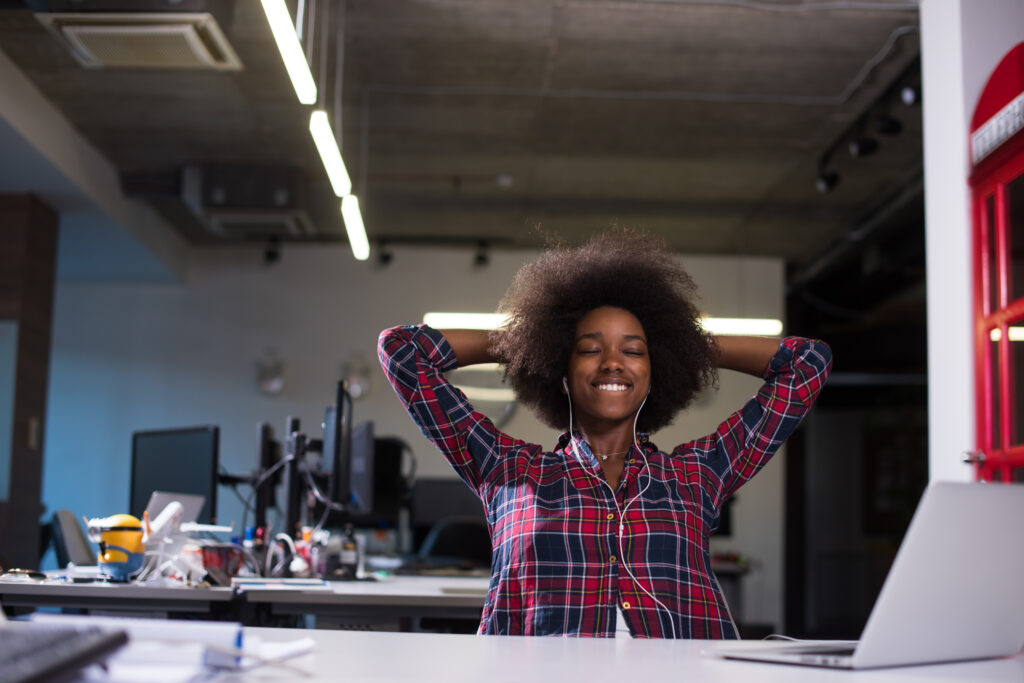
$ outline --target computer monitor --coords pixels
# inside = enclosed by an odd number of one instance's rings
[[[375,442],[373,421],[367,421],[354,428],[352,435],[349,462],[349,491],[353,514],[368,514],[373,511],[375,502],[374,497]]]
[[[345,507],[343,512],[349,516],[367,514],[373,510],[374,478],[374,431],[372,422],[364,422],[353,430],[351,426],[351,401],[343,382],[339,382],[335,404],[326,408],[322,446],[322,470],[330,473],[329,499]]]
[[[197,520],[204,523],[216,523],[218,466],[219,428],[214,425],[177,429],[140,431],[132,434],[132,454],[129,509],[131,514],[141,519],[154,490],[202,495],[206,500]]]
[[[257,481],[281,459],[282,449],[281,443],[275,439],[274,430],[268,422],[261,422],[258,426],[258,438],[259,468],[257,474]],[[265,527],[267,523],[267,510],[276,506],[276,488],[283,477],[280,468],[276,473],[265,480],[261,481],[255,493],[256,497],[255,524],[259,528]]]

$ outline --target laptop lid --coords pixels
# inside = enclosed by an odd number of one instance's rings
[[[205,499],[203,495],[158,491],[153,491],[146,507],[150,520],[155,520],[168,504],[175,501],[180,502],[183,507],[183,513],[180,522],[185,523],[196,522],[202,509]]]
[[[1024,564],[1024,539],[1019,532],[1019,520],[1024,519],[1024,485],[934,482],[926,489],[852,656],[842,656],[838,646],[850,645],[849,641],[774,644],[750,643],[715,648],[715,655],[770,662],[860,669],[988,658],[1016,654],[1024,644],[1024,591],[1020,590],[1020,569]]]
[[[1024,565],[1024,540],[1019,527],[1024,515],[1024,487],[1016,484],[997,484],[934,482],[926,489],[865,627],[852,661],[855,668],[984,658],[1016,654],[1024,644],[1024,592],[1021,588],[1021,569]]]

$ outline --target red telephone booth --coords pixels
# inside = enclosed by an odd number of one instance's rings
[[[975,459],[977,479],[988,481],[1024,481],[1024,132],[1024,42],[1009,51],[990,76],[974,110],[970,134],[973,241],[977,448]]]

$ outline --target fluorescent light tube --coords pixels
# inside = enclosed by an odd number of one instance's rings
[[[288,10],[283,0],[262,0],[262,5],[286,69],[301,104],[314,104],[317,99],[317,88]]]
[[[1009,326],[1009,340],[1015,342],[1024,341],[1024,327],[1020,326]],[[992,342],[998,342],[1001,338],[1001,328],[995,328],[990,331],[989,337]]]
[[[468,399],[475,401],[510,402],[515,401],[516,397],[514,391],[510,388],[490,388],[471,386],[456,385],[465,394]]]
[[[712,318],[706,317],[701,319],[702,328],[717,335],[744,335],[777,336],[782,333],[783,325],[780,320],[773,319]],[[438,329],[473,329],[492,330],[502,326],[507,320],[507,314],[486,313],[431,312],[424,315],[424,323]]]
[[[356,196],[350,194],[342,198],[341,210],[350,244],[354,257],[358,260],[368,260],[370,249]]]
[[[352,184],[344,164],[336,139],[332,130],[326,113],[322,110],[316,110],[311,113],[309,128],[335,194],[339,197],[345,197],[351,193]]]
[[[466,329],[489,330],[496,329],[505,323],[508,314],[489,313],[429,312],[425,314],[422,322],[436,329]]]
[[[780,336],[784,327],[781,320],[775,319],[735,318],[720,318],[706,317],[701,319],[702,328],[715,335],[732,336],[744,335],[765,336]]]

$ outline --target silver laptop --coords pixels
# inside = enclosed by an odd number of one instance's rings
[[[1024,555],[1024,534],[1020,531],[1024,514],[1024,486],[1017,484],[992,484],[936,482],[925,491],[859,641],[818,641],[799,643],[746,643],[715,647],[712,653],[726,658],[851,669],[873,668],[990,658],[1017,654],[1024,644],[1024,592],[1020,586]]]
[[[154,521],[169,503],[176,501],[182,504],[183,510],[179,523],[196,522],[205,502],[205,496],[192,494],[158,491],[153,491],[146,507],[150,520]]]

